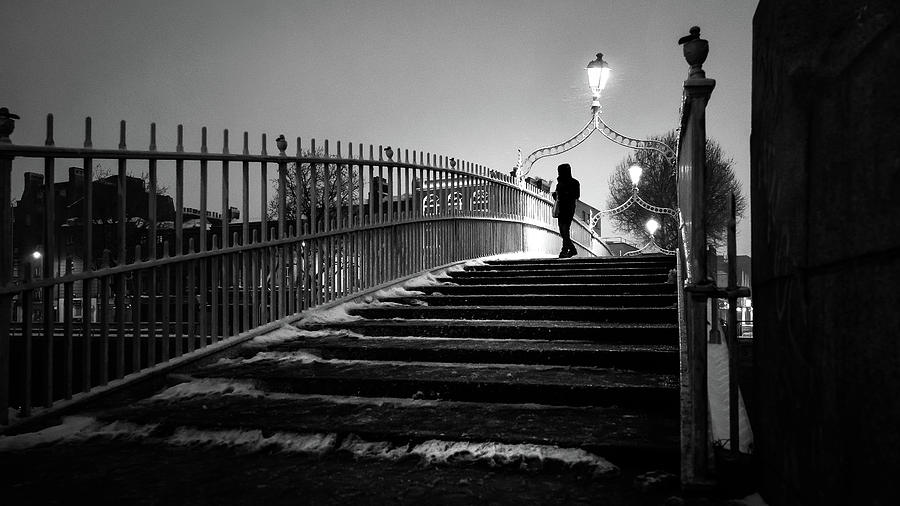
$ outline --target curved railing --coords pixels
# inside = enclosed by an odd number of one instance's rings
[[[238,153],[231,153],[227,131],[223,132],[221,152],[211,152],[204,127],[198,152],[185,150],[181,125],[177,130],[175,151],[158,150],[155,125],[151,125],[148,150],[127,150],[125,123],[121,123],[118,149],[93,148],[90,119],[86,119],[84,147],[55,147],[52,116],[48,116],[45,145],[20,145],[0,141],[0,199],[12,203],[14,175],[25,180],[18,206],[0,208],[4,236],[0,266],[0,350],[6,358],[0,365],[0,428],[120,385],[298,318],[305,309],[355,296],[410,275],[458,261],[506,252],[555,253],[561,246],[548,194],[477,164],[428,153],[361,145],[297,140],[294,154],[286,154],[287,142],[280,136],[272,155],[264,133],[259,154],[251,154],[246,131]],[[582,255],[603,249],[599,239],[585,224],[576,221],[572,235]],[[58,178],[57,166],[66,163],[69,179]],[[97,166],[105,162],[116,167],[108,174]],[[174,196],[165,195],[164,186],[173,188]]]

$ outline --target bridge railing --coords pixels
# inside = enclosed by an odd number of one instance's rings
[[[685,56],[691,66],[688,79],[684,81],[684,87],[677,160],[677,194],[680,229],[679,240],[679,299],[681,374],[681,436],[682,450],[681,479],[684,486],[709,487],[716,477],[713,468],[721,477],[726,474],[725,470],[738,461],[742,446],[747,446],[741,437],[739,413],[739,350],[737,336],[736,300],[750,295],[749,288],[737,286],[736,269],[736,214],[734,195],[729,195],[727,240],[728,262],[728,287],[716,287],[715,268],[710,269],[710,260],[715,260],[715,250],[709,245],[705,217],[708,212],[705,180],[707,176],[706,157],[706,108],[716,82],[707,78],[702,68],[708,49],[707,41],[699,38],[699,27],[696,36],[683,38]],[[710,321],[719,324],[717,307],[719,298],[729,300],[725,341],[727,385],[713,384],[723,378],[709,378],[709,339],[715,343],[716,338],[710,335]],[[711,421],[728,420],[727,439],[713,441]],[[713,446],[724,442],[730,447],[728,457],[710,463]],[[725,389],[727,400],[720,395],[711,403],[709,387],[712,383],[718,393]]]
[[[3,243],[0,253],[0,428],[113,389],[149,373],[236,342],[292,319],[308,308],[343,299],[429,269],[470,258],[515,251],[555,253],[560,243],[549,195],[530,185],[520,186],[512,177],[473,163],[419,151],[368,145],[297,140],[290,155],[285,138],[277,138],[273,154],[264,133],[258,154],[251,154],[247,132],[234,153],[224,130],[219,152],[212,152],[203,127],[198,151],[185,150],[183,128],[178,126],[174,151],[158,150],[155,125],[151,125],[147,150],[127,149],[125,122],[121,123],[117,150],[93,147],[90,117],[86,121],[83,147],[56,147],[50,114],[45,145],[15,145],[0,133],[0,200],[0,221]],[[599,239],[584,225],[576,222],[572,235],[583,255],[598,249]],[[12,207],[14,171],[25,178],[17,205]],[[68,166],[68,180],[58,177],[61,164]],[[103,162],[114,164],[115,170],[103,169]]]

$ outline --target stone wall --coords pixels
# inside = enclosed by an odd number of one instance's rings
[[[770,505],[900,504],[900,358],[900,143],[900,1],[760,0],[754,19],[751,162],[753,281],[756,399],[753,417],[761,492]]]

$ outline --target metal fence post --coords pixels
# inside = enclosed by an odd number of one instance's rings
[[[12,157],[0,156],[0,236],[3,240],[0,244],[0,287],[4,287],[12,281],[13,268],[12,255],[13,251],[12,230],[12,214],[11,187]],[[0,424],[8,424],[8,416],[10,381],[10,325],[13,295],[2,295],[0,299]],[[0,143],[11,143],[9,136],[14,128],[14,121],[18,116],[10,117],[7,111],[7,117],[0,117]]]
[[[682,245],[685,255],[685,290],[686,341],[682,346],[688,365],[682,393],[682,461],[681,480],[684,487],[705,486],[709,484],[709,438],[707,372],[707,300],[716,290],[708,275],[706,232],[704,224],[705,202],[705,149],[706,141],[705,110],[716,80],[706,78],[702,66],[708,54],[708,42],[700,38],[700,29],[692,26],[690,35],[680,38],[685,58],[690,65],[689,78],[685,80],[677,170],[678,201],[684,232]]]

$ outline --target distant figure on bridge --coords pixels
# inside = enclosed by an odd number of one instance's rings
[[[571,166],[567,163],[558,165],[558,179],[556,191],[552,192],[553,198],[558,201],[558,223],[560,234],[563,240],[562,248],[559,254],[559,258],[568,258],[577,254],[576,248],[570,237],[570,226],[575,214],[576,202],[580,197],[580,182],[571,176]]]

